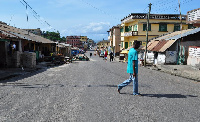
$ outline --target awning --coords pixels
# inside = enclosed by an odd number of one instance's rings
[[[128,54],[129,51],[127,50],[121,50],[123,51],[119,53],[123,54]]]
[[[9,41],[11,40],[5,39],[0,39],[0,41]]]
[[[65,48],[65,46],[60,44],[57,44],[59,45],[55,45],[60,48]]]

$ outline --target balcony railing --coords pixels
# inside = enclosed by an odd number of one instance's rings
[[[126,37],[133,36],[137,36],[138,35],[138,31],[133,31],[129,32],[125,32],[124,35]]]

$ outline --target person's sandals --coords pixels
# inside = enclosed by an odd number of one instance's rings
[[[117,89],[117,90],[120,95],[120,89]]]

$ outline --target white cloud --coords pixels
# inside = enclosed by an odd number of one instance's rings
[[[93,28],[93,31],[99,31],[103,29],[103,27],[101,26],[97,26],[99,27]]]
[[[108,37],[108,36],[107,32],[110,27],[110,23],[108,22],[94,22],[90,23],[86,25],[79,24],[75,26],[67,28],[65,28],[61,29],[60,33],[62,34],[60,35],[67,36],[74,35],[78,35],[89,36],[87,37],[95,40],[95,41],[100,40],[109,38]]]
[[[81,30],[83,30],[80,32],[85,33],[101,33],[105,31],[105,33],[110,25],[110,23],[108,22],[100,22],[98,23],[89,23],[88,25],[84,26],[83,26]]]

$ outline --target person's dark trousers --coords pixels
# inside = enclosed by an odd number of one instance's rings
[[[110,57],[110,63],[112,59],[113,62],[113,57]]]

